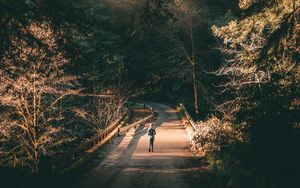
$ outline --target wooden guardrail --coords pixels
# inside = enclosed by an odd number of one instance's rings
[[[63,173],[66,171],[69,171],[69,169],[72,169],[79,165],[77,162],[79,162],[84,159],[88,157],[109,140],[116,134],[117,134],[119,129],[126,123],[125,121],[127,117],[127,112],[125,112],[119,119],[114,122],[101,132],[90,139],[86,142],[82,144],[81,144],[69,152],[64,154],[63,155],[59,157],[53,162],[52,163],[52,171]]]
[[[154,112],[152,107],[143,103],[135,102],[128,101],[127,104],[134,106],[138,106],[142,107],[147,108],[152,112],[152,114],[138,121],[126,126],[127,127],[123,127],[118,130],[118,135],[122,134],[126,132],[132,128],[136,128],[141,125],[156,117],[156,116],[155,112]]]
[[[152,107],[143,103],[137,102],[128,101],[125,103],[133,106],[137,106],[141,107],[148,108],[152,111],[153,111]]]
[[[129,125],[125,127],[119,128],[118,133],[119,135],[125,132],[128,132],[128,130],[134,127],[135,128],[136,128],[141,125],[145,123],[154,118],[154,113],[152,113],[152,114],[140,120]]]
[[[183,114],[187,120],[188,122],[192,127],[194,131],[197,130],[197,126],[195,122],[190,115],[183,104],[181,103],[178,105],[180,106],[180,110]]]
[[[139,103],[138,105],[148,108],[152,111],[152,114],[136,122],[124,127],[129,116],[129,111],[123,114],[121,118],[120,118],[114,122],[101,132],[84,143],[78,146],[69,152],[64,154],[56,159],[55,161],[52,161],[52,170],[59,173],[63,173],[74,170],[83,163],[87,159],[93,155],[97,149],[98,149],[108,141],[116,134],[121,134],[128,131],[130,128],[139,126],[145,123],[151,119],[155,117],[155,114],[150,106],[143,104]]]

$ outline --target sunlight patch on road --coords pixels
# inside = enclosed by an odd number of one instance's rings
[[[108,156],[102,163],[102,165],[112,165],[116,163],[122,156],[125,150],[128,149],[130,143],[133,138],[134,132],[135,134],[136,129],[130,129],[126,134],[122,142],[118,145],[116,149],[111,151]]]
[[[173,109],[169,109],[171,108],[164,110],[164,112],[169,113],[177,113],[177,110]]]
[[[176,157],[182,157],[187,156],[187,153],[183,152],[181,151],[183,150],[164,150],[164,152],[156,152],[152,153],[146,152],[139,152],[134,154],[132,158],[135,159],[141,159],[150,158],[155,159],[153,158],[157,159],[160,158],[160,159]]]
[[[159,173],[173,173],[188,172],[192,172],[194,171],[199,172],[208,171],[209,169],[209,168],[205,166],[201,166],[199,167],[181,168],[160,169],[158,168],[126,168],[121,171],[126,172],[131,172],[136,173],[136,172]]]

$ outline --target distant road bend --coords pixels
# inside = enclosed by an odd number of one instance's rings
[[[197,157],[188,151],[188,146],[187,133],[178,115],[176,110],[166,105],[155,103],[147,103],[158,113],[158,117],[154,123],[157,132],[154,144],[154,153],[148,152],[148,145],[147,126],[142,126],[135,129],[133,128],[127,132],[125,136],[116,139],[121,139],[117,145],[97,164],[74,181],[74,187],[81,188],[148,188],[186,188],[205,187],[205,180],[207,176],[207,167],[204,160]]]

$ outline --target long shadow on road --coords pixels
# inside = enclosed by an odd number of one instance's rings
[[[101,188],[102,187],[108,188],[145,187],[181,188],[200,187],[205,187],[209,188],[209,173],[205,159],[194,156],[189,153],[187,149],[188,142],[186,138],[186,133],[185,129],[182,125],[176,111],[168,106],[155,103],[150,103],[159,114],[158,118],[155,122],[157,133],[155,141],[155,149],[153,153],[148,153],[148,139],[146,134],[147,130],[147,126],[141,126],[136,129],[132,129],[123,136],[119,137],[99,151],[96,158],[84,167],[77,175],[75,179],[65,187]]]

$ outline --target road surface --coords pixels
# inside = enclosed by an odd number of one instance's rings
[[[80,176],[73,181],[74,185],[71,187],[84,188],[162,188],[184,188],[207,187],[206,181],[208,171],[204,160],[191,154],[188,149],[188,143],[186,130],[178,116],[176,110],[166,105],[155,103],[149,103],[158,113],[158,117],[154,124],[157,132],[154,143],[154,152],[148,152],[148,145],[147,126],[141,126],[136,129],[131,129],[125,136],[121,137],[118,144],[107,153],[99,163],[95,163],[87,172],[83,172]]]

